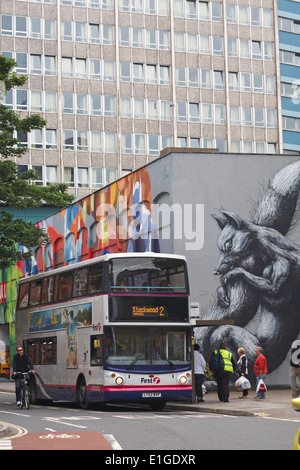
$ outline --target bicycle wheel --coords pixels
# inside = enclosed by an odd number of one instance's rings
[[[21,401],[20,409],[23,409],[24,404],[25,406],[24,395],[24,387],[21,383],[20,396],[20,403]]]
[[[26,385],[25,384],[24,391],[24,402],[27,409],[28,411],[30,407],[30,396],[29,387]]]

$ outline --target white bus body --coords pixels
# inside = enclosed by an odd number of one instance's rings
[[[192,386],[190,330],[188,297],[189,292],[185,257],[152,253],[119,253],[106,255],[20,280],[16,324],[16,344],[22,344],[34,364],[37,378],[32,386],[32,398],[71,401],[76,401],[84,408],[95,402],[149,402],[153,408],[162,408],[166,401],[192,400]],[[92,292],[94,288],[99,289],[97,293]]]

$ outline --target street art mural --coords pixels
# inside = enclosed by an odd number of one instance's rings
[[[162,158],[91,194],[38,223],[47,233],[50,242],[44,246],[37,247],[31,262],[21,262],[8,270],[0,272],[0,311],[2,324],[10,324],[10,343],[14,344],[15,303],[19,278],[99,256],[103,253],[161,251],[161,247],[186,256],[190,272],[191,300],[200,302],[201,319],[209,320],[234,319],[234,326],[195,328],[196,338],[206,356],[224,339],[234,354],[241,345],[246,349],[249,360],[249,372],[252,373],[256,347],[262,346],[267,357],[269,373],[277,371],[286,359],[292,343],[300,334],[300,262],[298,198],[300,186],[300,161],[289,159],[290,164],[285,163],[285,157],[278,157],[275,170],[270,156],[259,156],[253,165],[253,156],[210,155],[190,157],[189,165],[182,154],[173,154]],[[211,226],[198,250],[190,248],[181,240],[159,240],[154,205],[165,201],[168,206],[184,208],[190,205],[200,205],[204,207],[200,226],[193,220],[191,227]],[[250,199],[257,201],[249,215],[245,209]],[[241,186],[245,189],[243,198],[236,196]],[[259,185],[267,184],[270,175],[270,183],[263,192]],[[290,231],[294,228],[298,229],[296,238]],[[247,188],[249,172],[253,175]],[[229,180],[236,169],[235,180]],[[220,207],[224,199],[227,207]],[[167,232],[174,235],[175,229]],[[176,231],[184,234],[185,230]]]
[[[277,173],[256,208],[252,222],[242,219],[238,214],[221,209],[219,214],[213,215],[221,231],[217,243],[220,255],[214,274],[220,276],[220,285],[217,290],[216,301],[205,313],[205,318],[214,319],[230,318],[235,321],[235,326],[222,326],[216,329],[206,328],[199,332],[197,340],[203,344],[203,350],[213,350],[221,340],[225,340],[230,350],[236,352],[241,345],[246,349],[250,362],[248,371],[252,374],[256,347],[261,345],[268,360],[268,373],[273,372],[281,365],[290,349],[292,343],[300,334],[300,247],[288,239],[288,234],[298,216],[297,206],[300,184],[300,160],[287,166]]]
[[[36,224],[45,230],[50,242],[44,246],[38,247],[31,263],[18,263],[24,277],[32,271],[35,274],[48,270],[99,256],[106,252],[114,253],[118,252],[149,251],[159,251],[159,241],[150,239],[153,227],[152,208],[152,197],[150,179],[148,171],[144,168],[139,171],[133,173],[90,195],[71,205],[67,208]]]
[[[37,247],[31,261],[19,262],[8,270],[0,271],[0,285],[2,285],[0,301],[0,319],[2,324],[10,323],[10,343],[14,344],[15,340],[14,323],[18,283],[20,278],[91,258],[99,256],[106,252],[110,252],[159,251],[159,239],[152,239],[153,227],[152,205],[153,201],[149,173],[143,168],[84,198],[36,224],[45,230],[49,239],[48,245]],[[20,245],[19,250],[24,249]]]

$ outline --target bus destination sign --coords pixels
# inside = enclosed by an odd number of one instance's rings
[[[167,310],[165,306],[132,306],[132,316],[135,317],[167,317]]]

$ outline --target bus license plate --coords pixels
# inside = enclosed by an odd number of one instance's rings
[[[161,393],[159,392],[155,392],[149,393],[151,392],[145,392],[147,393],[142,393],[142,397],[147,398],[156,398],[161,397]]]

